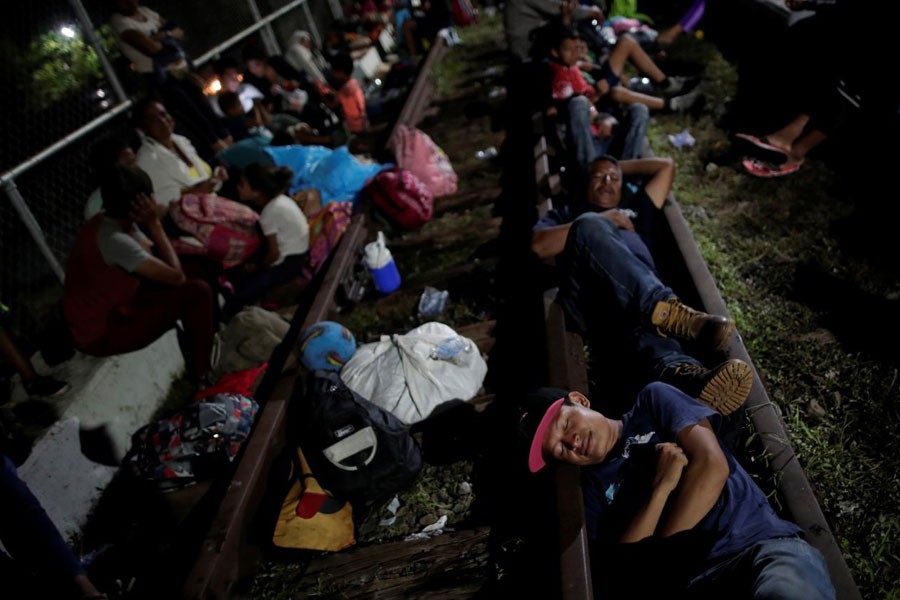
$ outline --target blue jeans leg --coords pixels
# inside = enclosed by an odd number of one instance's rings
[[[644,377],[648,380],[658,380],[667,366],[679,364],[690,364],[702,366],[701,362],[690,356],[685,354],[679,342],[673,338],[660,336],[655,329],[644,326],[635,329],[635,347],[641,365],[645,365]]]
[[[630,250],[616,226],[598,214],[587,213],[572,221],[564,251],[557,260],[564,278],[560,288],[560,302],[583,331],[587,331],[587,322],[594,319],[587,312],[611,303],[622,311],[629,314],[636,324],[647,323],[656,303],[674,296],[673,291],[661,282],[651,267],[641,260]],[[616,319],[617,315],[602,315],[601,318]]]
[[[822,554],[803,540],[795,536],[762,541],[748,548],[736,556],[716,566],[693,580],[688,589],[702,598],[735,597],[734,589],[745,592],[745,596],[757,600],[835,600],[835,590],[830,580]]]
[[[577,162],[580,169],[585,172],[590,163],[597,155],[593,136],[591,132],[591,103],[585,96],[574,96],[567,102],[568,122],[568,136],[574,148]]]
[[[0,539],[13,558],[38,571],[59,579],[60,582],[67,581],[84,572],[81,566],[40,504],[23,481],[18,476],[14,465],[8,457],[0,453],[0,506],[3,510],[0,514]]]
[[[616,139],[610,150],[619,153],[614,155],[623,160],[639,158],[643,147],[650,116],[648,106],[641,104],[631,104],[624,108],[620,132],[616,134]]]

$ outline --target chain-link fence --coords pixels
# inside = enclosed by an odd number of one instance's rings
[[[3,85],[0,116],[3,132],[0,142],[0,170],[3,188],[0,197],[0,301],[12,307],[12,328],[23,338],[33,338],[57,312],[61,291],[59,275],[83,219],[85,202],[95,186],[89,166],[90,149],[102,138],[132,136],[124,103],[117,92],[116,79],[127,96],[135,92],[137,85],[129,63],[118,50],[108,24],[114,5],[110,0],[45,0],[40,2],[18,3],[15,11],[5,11],[0,40],[0,81]],[[236,58],[243,43],[254,40],[271,48],[270,32],[274,32],[275,45],[282,50],[294,29],[308,29],[318,37],[330,28],[335,15],[333,0],[211,0],[199,3],[176,0],[150,0],[147,5],[185,30],[184,49],[192,56],[233,54]],[[261,29],[254,25],[283,8],[286,12]],[[108,59],[109,70],[94,49],[92,35]],[[235,36],[241,37],[226,48],[219,47]],[[47,157],[35,161],[29,160],[41,153]],[[44,152],[56,146],[58,151]]]

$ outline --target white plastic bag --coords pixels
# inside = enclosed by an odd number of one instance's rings
[[[480,389],[488,368],[474,342],[457,334],[451,327],[435,321],[419,326],[404,335],[382,336],[381,341],[360,346],[343,368],[340,374],[342,380],[349,388],[375,404],[389,411],[405,423],[412,424],[427,418],[438,405],[456,399],[466,401],[474,397]]]

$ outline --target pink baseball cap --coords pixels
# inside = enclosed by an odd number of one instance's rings
[[[531,472],[535,473],[541,470],[546,464],[543,454],[542,448],[543,442],[546,432],[549,427],[551,422],[560,410],[562,405],[566,399],[565,396],[553,402],[546,410],[538,423],[532,435],[530,449],[528,459],[528,465]],[[539,413],[539,411],[530,411],[523,414],[521,420],[521,427],[526,430],[531,428]]]

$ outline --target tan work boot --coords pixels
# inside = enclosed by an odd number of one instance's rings
[[[733,320],[722,316],[712,315],[693,309],[682,303],[678,299],[673,297],[665,301],[657,302],[651,316],[651,322],[657,329],[661,335],[672,335],[686,339],[693,340],[717,350],[723,349],[727,344],[734,330],[735,325]]]
[[[738,359],[731,359],[711,369],[698,365],[687,363],[681,363],[667,366],[661,375],[660,380],[673,386],[702,402],[722,415],[730,415],[746,401],[752,387],[753,377],[750,365]]]

